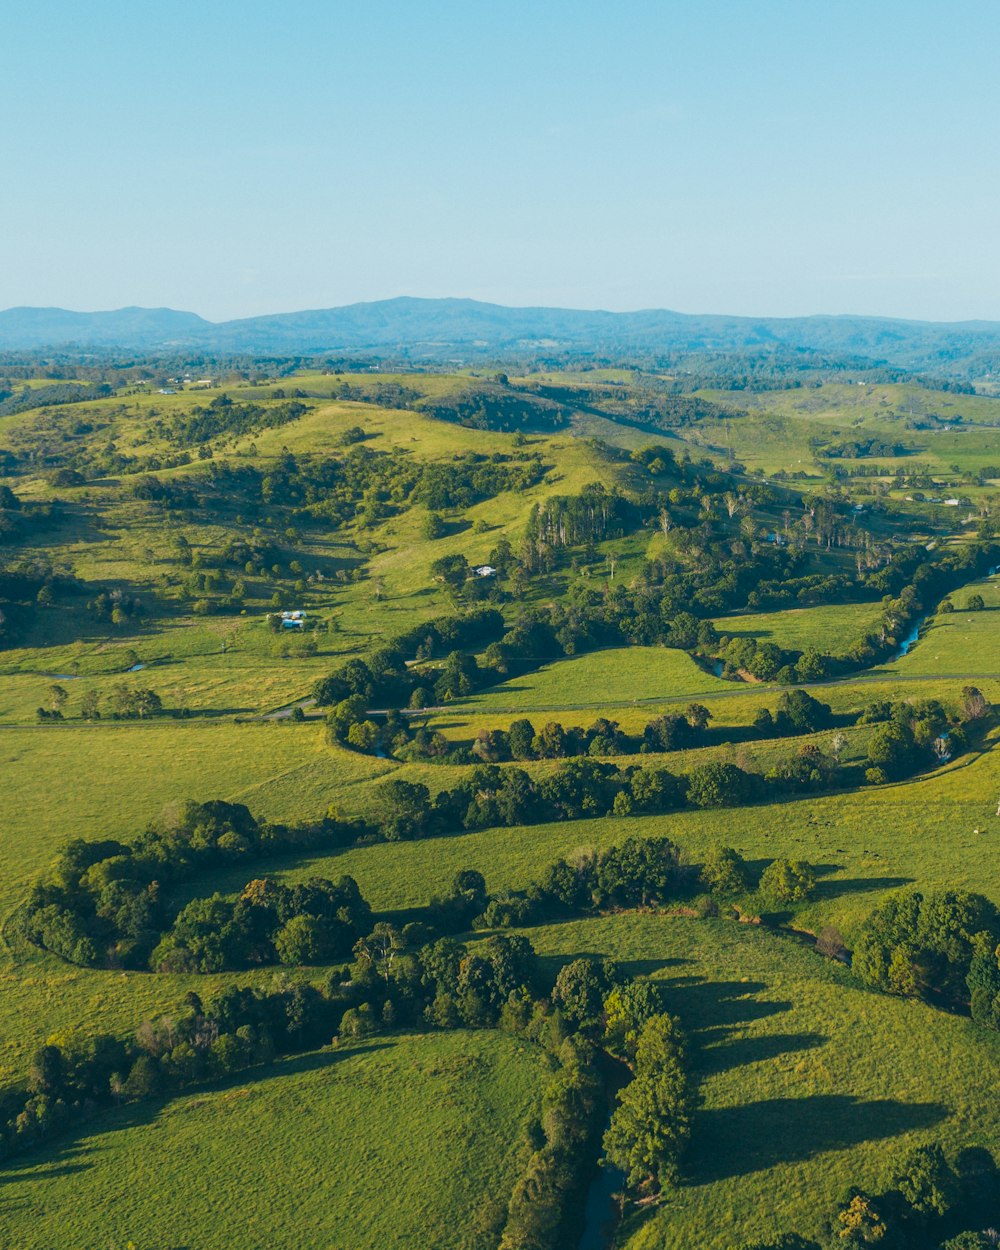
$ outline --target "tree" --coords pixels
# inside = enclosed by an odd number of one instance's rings
[[[909,1151],[894,1182],[895,1186],[916,1213],[925,1217],[945,1215],[953,1203],[956,1195],[957,1179],[946,1158],[939,1143],[915,1147]]]
[[[392,778],[377,787],[374,793],[374,805],[376,816],[388,840],[398,840],[419,837],[426,832],[430,814],[430,793],[427,787],[420,783],[413,783],[397,778]]]
[[[508,748],[513,759],[521,760],[533,758],[533,743],[535,736],[535,730],[529,719],[519,719],[511,723],[507,732]]]
[[[632,980],[612,988],[604,999],[604,1046],[608,1052],[628,1062],[633,1062],[640,1033],[645,1024],[654,1016],[662,1012],[662,1001],[658,989],[649,980]]]
[[[49,688],[48,695],[49,708],[52,713],[57,713],[61,715],[68,699],[68,693],[65,688],[58,684],[53,683]]]
[[[990,710],[990,704],[981,691],[976,686],[965,686],[961,692],[961,716],[963,721],[967,722],[980,719],[988,714]]]
[[[646,1184],[655,1192],[676,1183],[679,1178],[681,1156],[690,1134],[693,1101],[685,1068],[685,1044],[678,1022],[670,1015],[660,1014],[649,1019],[642,1028],[636,1047],[635,1078],[621,1092],[604,1139],[604,1148],[609,1160],[625,1172],[630,1186]]]
[[[709,890],[725,897],[742,893],[749,889],[748,868],[745,860],[733,848],[718,845],[708,849],[700,873],[701,883]]]
[[[973,1019],[992,1028],[1000,1030],[1000,948],[982,950],[975,955],[971,963],[967,981]]]
[[[889,722],[878,726],[873,735],[869,747],[869,757],[870,767],[880,769],[886,778],[894,780],[904,777],[911,771],[914,762],[915,750],[913,734],[909,726],[893,722]]]
[[[374,753],[378,743],[379,735],[378,726],[372,721],[367,719],[350,724],[347,735],[347,744],[359,752],[370,754]]]
[[[603,963],[587,957],[574,960],[563,967],[558,974],[552,996],[553,1000],[573,1027],[581,1029],[591,1029],[599,1025],[601,1020],[605,995],[608,989],[608,982]]]
[[[969,1002],[973,964],[978,974],[982,966],[976,956],[994,949],[1000,941],[1000,915],[992,903],[981,895],[961,890],[922,893],[909,888],[889,896],[867,919],[853,950],[852,967],[864,983],[895,993],[924,996],[933,993],[957,1003]],[[983,988],[977,980],[981,996]]]
[[[812,866],[805,861],[792,861],[782,858],[777,858],[770,863],[763,873],[758,888],[762,897],[772,904],[787,904],[805,901],[810,898],[815,889],[816,879]]]
[[[978,593],[972,593],[967,600],[966,607],[968,611],[983,611],[985,608],[985,603],[982,595]]]
[[[333,952],[333,943],[330,922],[324,918],[301,913],[290,918],[275,935],[274,944],[279,960],[286,965],[316,964],[325,962]]]
[[[447,527],[442,517],[437,513],[432,511],[427,513],[422,525],[422,534],[425,539],[432,540],[436,540],[444,536],[447,531]]]
[[[356,942],[353,951],[360,969],[364,972],[380,977],[388,986],[394,962],[398,954],[405,949],[405,944],[398,929],[390,923],[382,921],[374,926],[371,933]]]
[[[849,1196],[838,1213],[836,1221],[836,1231],[838,1243],[847,1246],[862,1246],[877,1245],[885,1239],[888,1229],[882,1215],[873,1198],[859,1190],[855,1190]]]
[[[721,762],[714,762],[695,767],[688,777],[688,799],[695,807],[710,808],[741,805],[753,797],[759,780],[733,764]]]
[[[80,710],[81,718],[87,720],[95,720],[100,718],[100,697],[97,689],[92,689],[85,692],[81,701],[81,706]]]

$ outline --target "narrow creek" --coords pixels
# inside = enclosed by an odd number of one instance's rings
[[[608,1163],[602,1145],[594,1172],[587,1188],[583,1210],[584,1220],[578,1250],[609,1250],[613,1246],[620,1221],[621,1213],[616,1197],[626,1188],[626,1176],[620,1169]],[[609,1107],[608,1116],[604,1126],[605,1132],[609,1126],[619,1092],[634,1076],[626,1064],[605,1055],[604,1075]]]
[[[919,640],[920,632],[926,622],[934,613],[928,612],[919,616],[904,639],[900,642],[900,648],[890,662],[894,662],[906,656]],[[999,568],[995,566],[989,569],[986,575],[982,580],[995,576]]]
[[[605,1161],[602,1150],[601,1159],[588,1188],[584,1205],[584,1226],[577,1250],[609,1250],[613,1244],[619,1221],[619,1208],[614,1196],[624,1188],[625,1174]]]

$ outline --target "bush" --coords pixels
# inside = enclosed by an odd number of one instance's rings
[[[772,861],[764,871],[758,887],[760,895],[769,903],[780,905],[797,903],[808,900],[814,892],[816,884],[815,873],[811,865],[804,861],[790,861],[781,857]]]

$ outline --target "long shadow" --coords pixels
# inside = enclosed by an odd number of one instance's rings
[[[913,878],[894,876],[885,877],[857,878],[838,879],[818,882],[815,897],[827,900],[844,895],[898,889],[913,883]]]
[[[585,958],[603,962],[606,953],[587,950],[580,950],[561,955],[539,955],[537,961],[539,982],[546,985],[553,983],[561,969],[574,960]],[[679,967],[693,961],[681,958],[664,958],[627,961],[618,962],[618,967],[623,971],[626,977],[643,976],[651,976],[662,969]],[[656,981],[657,986],[669,985],[668,981]]]
[[[708,1184],[761,1171],[783,1164],[804,1162],[829,1151],[843,1150],[864,1142],[883,1140],[938,1124],[949,1112],[941,1103],[906,1103],[889,1099],[866,1102],[849,1095],[812,1095],[802,1098],[775,1098],[739,1106],[705,1110],[696,1115],[688,1170],[694,1184]]]
[[[108,1109],[60,1134],[49,1143],[44,1143],[6,1163],[0,1164],[0,1186],[19,1181],[46,1180],[51,1177],[72,1174],[94,1166],[105,1147],[98,1143],[81,1147],[78,1139],[86,1137],[104,1138],[127,1129],[152,1124],[164,1109],[178,1098],[198,1097],[280,1077],[300,1074],[329,1067],[353,1056],[390,1048],[395,1044],[391,1039],[355,1047],[307,1052],[248,1069],[219,1081],[188,1086],[165,1097]]]
[[[792,1002],[761,1000],[755,996],[769,987],[761,981],[713,981],[692,977],[680,977],[660,982],[665,990],[669,1007],[685,1021],[687,1027],[697,1032],[703,1040],[728,1032],[735,1026],[749,1023],[788,1011],[793,1006]]]
[[[698,1073],[703,1076],[716,1075],[729,1070],[755,1063],[768,1061],[795,1052],[818,1048],[826,1043],[828,1039],[825,1035],[812,1032],[803,1032],[795,1034],[785,1033],[739,1038],[701,1050],[695,1060]]]

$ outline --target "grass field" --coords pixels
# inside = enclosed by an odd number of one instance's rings
[[[981,1092],[1000,1081],[1000,1036],[934,1009],[855,988],[846,970],[789,941],[733,922],[630,916],[573,922],[530,931],[535,946],[555,960],[590,952],[622,961],[628,971],[651,976],[664,987],[668,1009],[679,1015],[691,1037],[702,1102],[694,1118],[685,1182],[653,1217],[636,1217],[618,1243],[632,1250],[732,1250],[735,1241],[790,1231],[817,1236],[843,1190],[851,1183],[877,1188],[890,1182],[892,1168],[910,1146],[935,1139],[951,1152],[970,1143],[1000,1149],[1000,1106]]]
[[[97,1247],[126,1246],[226,1250],[233,1246],[310,1250],[319,1246],[358,1250],[433,1246],[448,1250],[486,1250],[494,1221],[517,1177],[517,1150],[524,1122],[537,1104],[544,1071],[541,1052],[498,1033],[454,1032],[440,1035],[394,1036],[351,1049],[327,1049],[280,1062],[246,1080],[182,1095],[169,1102],[121,1110],[55,1150],[22,1158],[7,1172],[0,1201],[0,1230],[25,1250],[93,1250]]]
[[[821,652],[835,652],[849,641],[862,637],[878,618],[880,605],[868,603],[821,606],[764,613],[748,613],[718,618],[713,622],[719,634],[731,637],[750,637],[775,644],[788,650],[805,650],[813,648]]]
[[[627,836],[669,835],[695,863],[708,847],[723,841],[754,862],[784,854],[825,866],[818,898],[798,915],[810,929],[828,922],[840,926],[849,937],[878,901],[881,892],[913,880],[928,886],[961,886],[983,892],[1000,904],[1000,820],[996,816],[996,797],[1000,792],[1000,752],[993,750],[981,757],[957,763],[923,780],[843,794],[804,798],[753,807],[713,811],[686,811],[663,816],[587,820],[459,834],[424,841],[350,849],[331,858],[315,857],[293,869],[294,874],[350,872],[376,906],[393,908],[419,905],[457,870],[472,866],[484,872],[490,889],[526,885],[552,860],[583,846],[607,846]]]
[[[332,751],[323,745],[319,726],[273,723],[237,725],[230,722],[155,722],[123,725],[78,725],[0,730],[0,769],[4,778],[4,802],[0,830],[0,906],[13,906],[33,876],[69,837],[132,836],[169,805],[186,799],[218,797],[247,803],[257,815],[274,820],[313,819],[323,814],[339,789],[378,774],[391,765],[371,757]]]
[[[1000,578],[991,577],[967,586],[953,595],[952,600],[957,610],[952,613],[937,613],[908,654],[888,668],[904,677],[922,676],[926,674],[968,676],[1000,673]],[[985,610],[969,611],[966,606],[971,594],[978,594],[983,598]]]
[[[483,562],[502,536],[519,546],[530,506],[594,483],[627,487],[636,466],[603,453],[591,437],[631,450],[657,436],[583,412],[563,432],[526,438],[547,467],[543,482],[453,511],[444,538],[425,537],[426,507],[394,508],[378,523],[288,534],[273,518],[158,510],[134,498],[128,475],[55,491],[40,474],[9,480],[26,500],[70,500],[66,518],[20,546],[24,559],[48,559],[97,587],[135,589],[146,613],[115,628],[88,615],[80,595],[37,610],[32,645],[0,652],[0,914],[7,915],[68,837],[132,836],[168,806],[187,798],[240,800],[265,820],[312,820],[329,810],[364,815],[388,774],[442,788],[468,774],[460,766],[401,764],[326,746],[319,723],[236,723],[306,695],[315,678],[457,604],[430,567],[450,553]],[[0,1242],[33,1248],[209,1250],[224,1246],[494,1248],[484,1235],[511,1191],[520,1129],[537,1100],[545,1062],[529,1047],[492,1033],[384,1037],[362,1048],[296,1057],[244,1081],[113,1114],[6,1168],[0,1196]],[[791,941],[745,925],[621,914],[529,931],[548,964],[581,953],[605,953],[661,980],[693,1036],[704,1103],[697,1116],[686,1185],[662,1211],[628,1229],[628,1250],[729,1250],[733,1224],[747,1237],[789,1228],[811,1233],[847,1181],[876,1184],[895,1155],[914,1140],[1000,1147],[1000,1116],[990,1095],[1000,1071],[997,1040],[928,1007],[860,992],[845,971]],[[388,911],[425,904],[460,868],[480,868],[490,889],[525,886],[556,856],[638,835],[671,835],[692,863],[716,842],[735,846],[757,870],[778,854],[818,865],[818,895],[793,916],[803,929],[835,923],[850,942],[883,893],[906,883],[976,888],[1000,903],[1000,759],[995,731],[984,751],[905,784],[736,809],[507,828],[244,864],[189,884],[192,894],[238,890],[250,876],[353,875],[374,907]],[[873,436],[904,443],[907,453],[884,465],[926,463],[947,482],[994,459],[1000,401],[907,387],[826,385],[781,392],[714,395],[750,415],[671,430],[674,449],[812,477],[792,488],[818,492],[830,465],[813,441]],[[428,714],[429,724],[459,742],[520,716],[585,725],[604,714],[633,734],[658,713],[705,701],[718,737],[748,727],[760,706],[774,708],[782,688],[719,680],[677,649],[628,646],[560,660]],[[207,978],[86,970],[21,952],[0,959],[0,1085],[22,1077],[36,1046],[70,1028],[123,1034],[194,987],[205,994],[228,979],[270,983],[273,969]],[[217,442],[215,455],[266,472],[286,455],[342,455],[345,429],[363,426],[367,447],[444,463],[461,453],[509,454],[522,439],[329,396],[339,379],[302,374],[309,410],[291,424]],[[813,692],[843,714],[876,699],[954,699],[969,678],[1000,702],[1000,581],[956,592],[957,613],[936,615],[906,658]],[[175,540],[183,534],[206,560],[234,534],[248,538],[257,522],[314,577],[303,592],[273,569],[250,578],[245,615],[193,615]],[[755,636],[792,649],[836,650],[862,633],[880,609],[878,603],[737,614],[715,620],[720,633]],[[544,603],[609,582],[628,584],[650,558],[679,554],[660,532],[642,528],[531,584],[522,603]],[[112,440],[128,454],[169,453],[153,424],[214,397],[119,395],[84,406],[95,446]],[[154,688],[168,709],[190,708],[192,719],[34,725],[55,679],[68,690],[67,716],[77,718],[84,694],[124,682]],[[718,757],[761,769],[805,740],[749,741],[627,761],[683,770]],[[315,656],[283,658],[263,619],[276,592],[322,621]],[[928,506],[879,516],[879,539],[940,537],[959,511]],[[76,408],[0,419],[0,443],[22,448],[61,436]],[[809,571],[850,566],[852,552],[809,550]],[[963,417],[970,430],[912,428],[934,414]],[[467,379],[419,375],[424,394],[443,394]],[[553,381],[631,381],[629,372],[597,371]],[[845,759],[860,759],[870,729],[850,729]],[[198,463],[159,474],[180,481],[204,470]],[[363,388],[412,376],[351,376]],[[260,399],[270,388],[230,388],[234,398]],[[972,590],[984,594],[985,611],[962,611]]]
[[[709,692],[731,692],[733,687],[701,669],[685,652],[661,647],[628,647],[600,651],[551,663],[455,704],[456,709],[473,707],[478,711],[589,707],[629,703],[636,700],[692,696]]]

